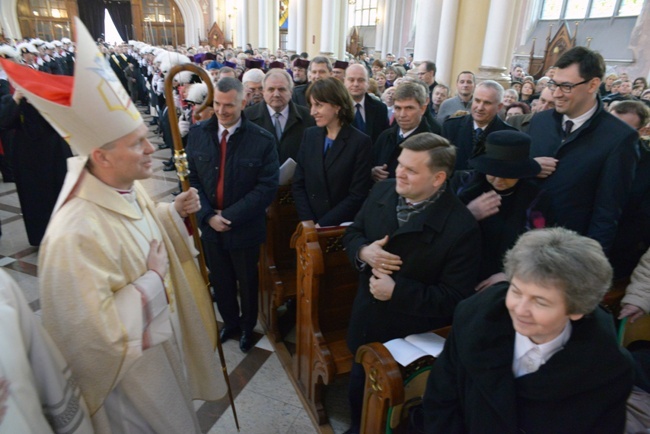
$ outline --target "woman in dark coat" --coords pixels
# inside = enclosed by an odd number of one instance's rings
[[[611,285],[612,269],[600,246],[596,241],[562,228],[553,228],[526,232],[506,255],[505,268],[509,282],[497,284],[466,300],[457,306],[451,333],[429,376],[423,402],[426,433],[573,434],[622,433],[625,426],[626,402],[634,381],[633,364],[627,352],[617,345],[612,315],[597,305]]]
[[[317,126],[306,129],[297,156],[297,164],[293,178],[292,189],[298,216],[301,221],[312,220],[320,227],[333,226],[352,221],[364,202],[372,184],[371,175],[371,142],[370,137],[351,126],[354,116],[353,102],[346,88],[339,79],[329,78],[314,82],[308,89],[306,95],[310,105],[311,114]]]
[[[458,173],[453,182],[453,190],[461,201],[466,204],[479,223],[482,234],[481,266],[477,291],[482,289],[505,279],[502,263],[506,251],[512,247],[520,235],[528,230],[548,227],[550,218],[549,202],[546,196],[529,178],[534,178],[542,169],[537,162],[529,157],[530,137],[520,131],[504,131],[491,132],[486,139],[486,153],[469,160],[469,164],[474,167],[474,171]]]

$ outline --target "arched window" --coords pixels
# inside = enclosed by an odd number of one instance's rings
[[[572,20],[578,20],[594,18],[622,17],[627,16],[638,16],[643,6],[644,0],[544,0],[541,9],[540,20],[557,20],[561,19]]]
[[[71,38],[71,17],[77,14],[76,1],[64,0],[18,0],[17,5],[17,13],[22,35],[25,37],[37,37],[47,41],[55,40],[59,40],[63,37]]]

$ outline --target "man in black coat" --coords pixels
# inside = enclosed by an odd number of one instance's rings
[[[432,330],[449,324],[457,304],[474,293],[479,268],[480,234],[476,221],[467,209],[446,187],[446,181],[453,170],[455,151],[448,141],[432,133],[422,133],[403,141],[396,179],[388,179],[375,185],[354,222],[347,230],[343,240],[350,259],[360,271],[359,288],[353,305],[347,340],[350,351],[354,354],[360,345],[371,342],[383,342],[400,337]],[[350,379],[350,402],[352,414],[352,432],[358,432],[360,420],[365,376],[361,365],[354,363]]]
[[[298,151],[305,129],[315,125],[313,118],[309,115],[309,110],[304,107],[296,105],[291,99],[293,87],[293,81],[286,71],[279,69],[271,69],[262,80],[264,102],[252,106],[245,109],[244,113],[247,119],[275,135],[278,141],[278,151],[280,164],[284,163],[288,158],[296,159]],[[279,126],[275,125],[279,122]]]
[[[428,97],[424,86],[415,82],[404,82],[396,87],[394,94],[394,111],[395,125],[381,133],[374,145],[373,152],[373,160],[372,177],[374,181],[378,181],[389,178],[394,178],[397,165],[397,159],[401,151],[400,143],[410,136],[425,132],[431,132],[435,134],[440,134],[441,128],[439,123],[432,118],[433,125],[431,127],[424,115],[427,111]]]
[[[604,109],[599,97],[599,87],[605,71],[605,64],[601,55],[584,47],[575,47],[564,54],[558,61],[555,76],[547,85],[552,90],[556,108],[539,113],[530,121],[529,133],[532,139],[531,154],[542,166],[541,186],[550,196],[552,209],[558,224],[599,241],[607,253],[614,240],[621,211],[629,196],[636,165],[638,132],[610,114]]]
[[[272,201],[278,186],[278,160],[276,148],[276,140],[272,134],[245,119],[242,114],[245,105],[243,84],[236,79],[227,77],[218,81],[214,94],[214,116],[191,127],[186,148],[191,185],[198,190],[202,208],[197,214],[203,246],[210,271],[210,278],[218,308],[224,320],[224,325],[220,334],[222,342],[234,336],[241,330],[240,349],[244,352],[250,351],[254,343],[252,333],[257,320],[258,308],[258,268],[259,248],[266,238],[265,211]],[[238,288],[241,298],[241,314],[237,298]]]
[[[504,90],[500,84],[491,80],[487,80],[476,85],[470,115],[447,119],[443,124],[442,135],[457,147],[456,170],[469,170],[468,159],[485,154],[485,142],[487,135],[494,131],[515,129],[501,120],[497,115],[503,106],[502,102]]]
[[[294,65],[308,63],[308,82],[304,84],[295,87],[292,97],[292,101],[296,104],[307,108],[309,102],[306,98],[306,91],[310,84],[321,79],[330,77],[332,72],[332,66],[330,60],[324,56],[318,56],[313,58],[311,62],[303,61],[302,62],[296,61]]]
[[[389,124],[387,107],[383,103],[372,98],[367,92],[369,85],[367,69],[361,65],[355,65],[351,65],[346,69],[344,82],[346,87],[354,100],[355,108],[355,118],[353,126],[370,137],[374,144],[382,132],[389,128]]]

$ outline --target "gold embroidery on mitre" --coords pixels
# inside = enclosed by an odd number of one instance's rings
[[[107,60],[98,52],[95,59],[96,68],[87,68],[101,77],[101,79],[97,89],[101,97],[109,111],[125,111],[132,119],[137,120],[140,115],[133,103],[129,95],[114,74]]]

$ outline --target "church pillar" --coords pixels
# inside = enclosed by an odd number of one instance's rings
[[[259,34],[258,41],[258,47],[260,51],[269,49],[269,43],[268,26],[270,17],[268,0],[258,0],[258,9],[257,14],[259,22],[258,23],[258,30]]]
[[[418,3],[417,19],[416,24],[416,32],[414,48],[414,60],[419,61],[436,59],[436,54],[438,45],[440,21],[443,0],[429,0]]]
[[[295,16],[290,16],[290,26],[295,25],[291,22],[292,20],[295,24],[297,32],[296,35],[296,52],[299,53],[306,51],[306,39],[308,36],[306,32],[307,7],[306,0],[291,0],[290,4],[295,1],[296,3],[297,12]]]
[[[491,0],[488,13],[487,28],[485,34],[481,64],[477,77],[477,81],[490,80],[494,80],[499,82],[505,87],[509,87],[510,78],[506,61],[510,44],[510,35],[514,24],[515,10],[515,2],[512,0]]]
[[[246,49],[246,44],[249,43],[248,28],[248,1],[246,0],[239,3],[238,18],[237,46],[244,50]]]
[[[287,54],[291,55],[297,53],[297,35],[298,37],[297,28],[297,17],[298,13],[297,4],[297,0],[290,0],[289,3],[288,26],[287,43]]]
[[[377,5],[377,20],[375,34],[375,45],[374,59],[380,59],[384,57],[385,50],[383,37],[386,26],[386,21],[387,17],[386,10],[386,0],[378,0]]]
[[[333,56],[334,52],[334,37],[333,32],[334,30],[335,0],[322,0],[321,16],[320,51],[321,55],[329,57]]]
[[[334,56],[338,59],[343,60],[345,59],[347,44],[347,37],[349,32],[348,19],[348,4],[345,2],[337,2],[337,8],[335,12],[335,18],[336,16],[335,25],[336,30],[335,33],[335,51]]]
[[[437,82],[448,84],[456,80],[452,76],[453,57],[455,44],[456,22],[457,24],[459,4],[456,0],[443,0],[441,15],[438,44],[435,63],[437,68],[436,77]]]

